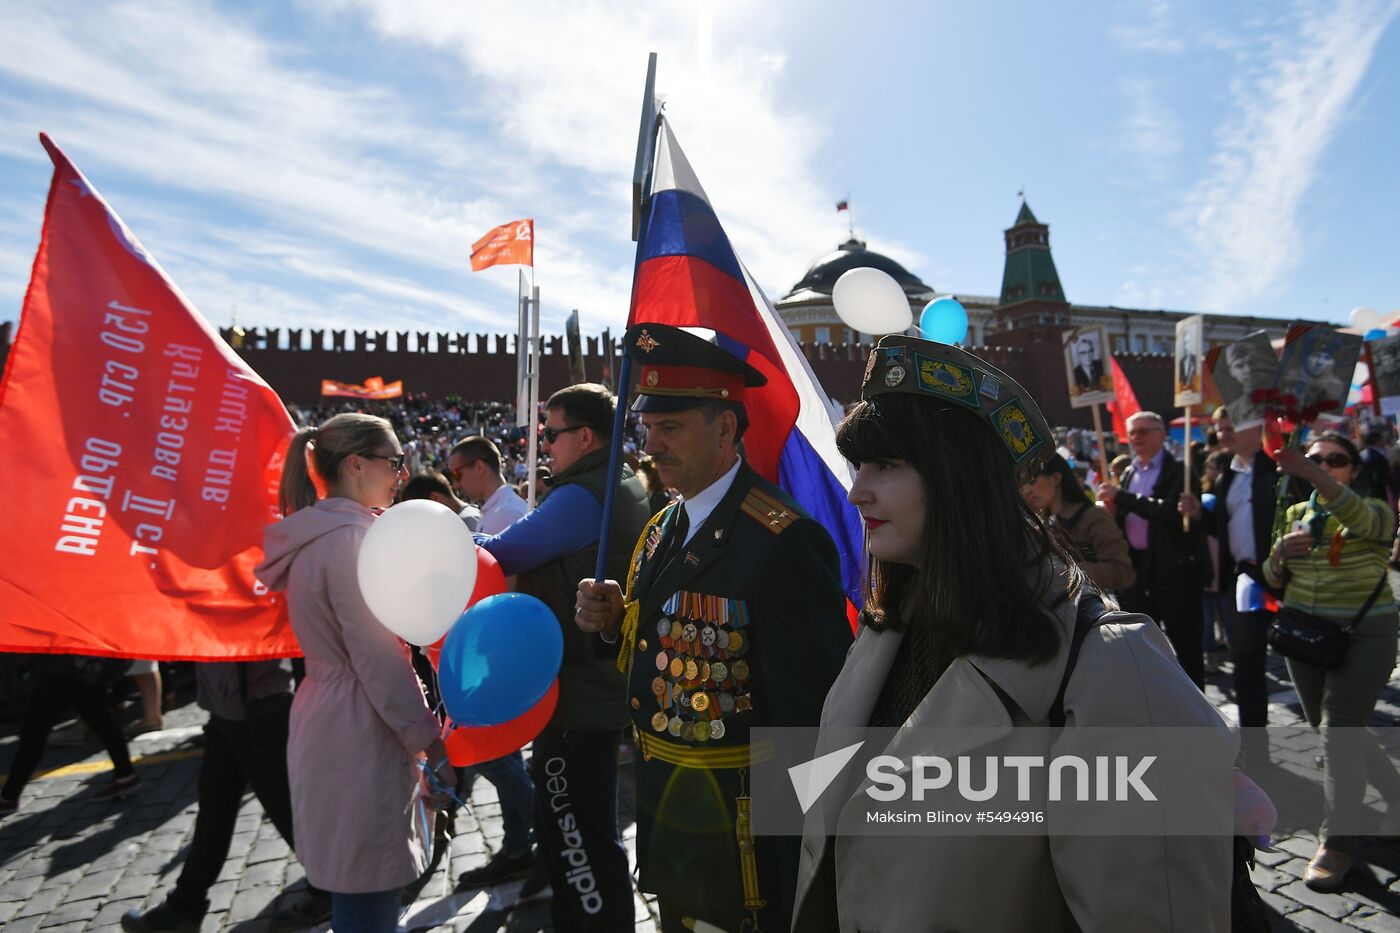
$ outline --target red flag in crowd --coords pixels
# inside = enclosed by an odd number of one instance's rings
[[[258,584],[251,572],[260,559],[263,527],[276,519],[276,486],[293,424],[275,392],[217,336],[92,186],[48,137],[40,135],[55,168],[20,326],[0,387],[0,431],[10,452],[0,460],[0,488],[7,490],[6,531],[0,541],[0,651],[71,653],[162,659],[258,659],[299,654],[283,603]]]
[[[523,219],[498,226],[474,243],[471,255],[471,263],[473,271],[479,271],[498,264],[519,264],[533,267],[533,219]]]
[[[386,384],[381,377],[371,377],[363,384],[355,384],[323,379],[321,383],[321,396],[326,397],[344,397],[374,400],[381,400],[401,397],[403,393],[403,382],[399,380]]]
[[[1133,389],[1116,358],[1110,355],[1115,395],[1115,400],[1106,403],[1112,418],[1114,432],[1122,443],[1127,444],[1127,419],[1142,409]]]

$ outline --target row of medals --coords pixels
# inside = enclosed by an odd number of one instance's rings
[[[660,710],[651,717],[651,726],[656,733],[664,732],[687,741],[721,740],[727,731],[722,716],[731,712],[751,709],[751,699],[747,693],[735,696],[721,688],[736,689],[749,679],[750,671],[747,662],[741,658],[728,663],[718,660],[711,662],[698,655],[714,655],[717,647],[731,657],[744,651],[748,645],[741,634],[707,626],[699,631],[693,623],[679,624],[664,618],[657,623],[657,631],[664,644],[672,645],[678,654],[672,657],[664,647],[657,653],[655,661],[657,670],[671,675],[677,682],[668,682],[664,676],[656,676],[652,682],[652,692],[664,708],[668,692],[670,701],[696,715],[697,720],[689,722]],[[649,650],[643,639],[638,646],[641,651]],[[696,657],[683,658],[679,654],[694,653]],[[670,638],[673,630],[678,637]]]

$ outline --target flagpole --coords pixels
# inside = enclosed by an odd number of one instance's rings
[[[849,239],[854,240],[853,213],[851,206],[849,191],[848,191],[846,201],[846,211],[848,215],[848,231]]]
[[[539,333],[540,303],[538,286],[532,286],[530,316],[528,392],[527,414],[528,418],[527,439],[527,502],[531,509],[536,504],[538,451],[538,420],[537,416],[539,389],[540,342]]]
[[[1184,482],[1183,491],[1189,494],[1191,490],[1192,459],[1191,454],[1192,406],[1188,405],[1185,408],[1185,424],[1183,460],[1184,466]],[[1191,520],[1189,515],[1183,514],[1183,531],[1187,532],[1191,531]]]
[[[1100,407],[1100,403],[1096,402],[1092,406],[1092,414],[1098,449],[1098,456],[1100,472],[1100,483],[1106,482],[1110,475],[1108,470]]]
[[[624,346],[621,360],[617,367],[616,392],[616,406],[607,473],[608,479],[599,531],[595,579],[601,581],[607,578],[607,559],[610,542],[613,513],[620,474],[621,453],[627,421],[631,360]],[[651,175],[660,123],[655,100],[656,52],[649,54],[640,121],[638,142],[633,181],[633,240],[639,241],[645,206],[650,199]]]

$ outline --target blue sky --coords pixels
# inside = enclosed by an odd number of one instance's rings
[[[631,276],[629,183],[646,52],[660,53],[659,86],[675,131],[743,259],[772,298],[782,296],[847,230],[833,203],[849,191],[857,235],[898,258],[936,290],[995,295],[1000,286],[1003,229],[1015,217],[1021,188],[1050,232],[1061,279],[1073,302],[1344,321],[1353,306],[1400,311],[1400,276],[1394,220],[1400,213],[1400,0],[1340,0],[1328,3],[830,3],[823,0],[474,3],[420,0],[137,0],[103,3],[0,1],[0,320],[17,318],[38,236],[50,170],[36,133],[49,131],[211,322],[251,325],[501,331],[514,329],[514,269],[469,271],[470,242],[498,223],[533,215],[545,326],[556,331],[575,306],[588,333],[624,322]]]

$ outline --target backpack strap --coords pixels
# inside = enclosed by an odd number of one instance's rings
[[[1107,611],[1098,593],[1081,597],[1077,607],[1075,626],[1071,639],[1066,666],[1055,698],[1049,711],[1049,724],[1055,728],[1063,728],[1066,721],[1064,706],[1064,699],[1084,641],[1091,629],[1097,626]]]

